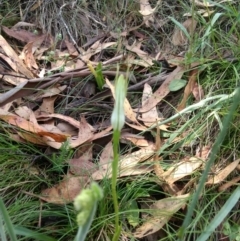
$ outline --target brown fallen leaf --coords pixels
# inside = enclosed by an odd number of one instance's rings
[[[151,172],[153,169],[152,165],[145,165],[144,161],[152,157],[154,153],[154,148],[153,150],[154,145],[152,144],[147,148],[143,148],[138,151],[125,155],[120,158],[118,170],[118,176],[120,177],[124,176],[128,176],[146,173]],[[100,180],[104,178],[111,178],[112,172],[112,168],[111,161],[103,166],[102,170],[99,170],[92,174],[93,181],[94,180]]]
[[[192,90],[192,93],[194,97],[198,102],[203,99],[204,95],[204,91],[202,87],[202,86],[197,83],[195,83]]]
[[[146,131],[147,129],[147,127],[141,125],[131,124],[127,122],[124,123],[126,124],[132,128],[140,131]]]
[[[70,172],[75,175],[80,176],[89,176],[97,170],[97,168],[96,164],[95,164],[89,160],[86,160],[86,156],[87,154],[84,155],[84,156],[77,158],[70,159],[68,162],[70,167]]]
[[[47,146],[46,142],[44,141],[42,137],[41,137],[37,134],[33,133],[23,132],[18,131],[17,133],[24,141],[26,143],[26,141],[29,142],[34,143],[32,144]],[[22,142],[23,142],[23,141],[19,141]]]
[[[114,45],[116,45],[116,42],[113,42],[101,43],[101,40],[99,40],[94,43],[94,44],[89,47],[87,51],[84,51],[82,55],[80,55],[81,59],[82,60],[86,62],[89,61],[92,56],[100,52],[105,49]]]
[[[162,159],[163,158],[159,158],[159,154],[158,152],[163,144],[163,142],[160,137],[160,129],[158,125],[157,126],[157,134],[155,138],[155,154],[153,159],[154,161],[154,171],[159,180],[158,182],[161,186],[165,193],[168,193],[173,196],[177,196],[176,195],[179,191],[176,185],[172,183],[168,183],[163,175],[164,173],[164,171],[160,163],[160,162]]]
[[[211,151],[211,145],[207,145],[200,148],[197,148],[195,156],[196,158],[200,158],[201,160],[206,161]]]
[[[1,67],[4,67],[4,69],[9,70],[13,70],[13,71],[17,72],[17,67],[13,60],[9,58],[9,57],[4,54],[0,53],[0,59]]]
[[[147,127],[149,127],[156,123],[157,120],[160,120],[156,106],[150,110],[146,112],[142,113],[142,120]],[[152,89],[150,85],[149,84],[145,83],[142,96],[142,106],[146,105],[145,104],[152,95]]]
[[[92,156],[92,145],[88,145],[88,147],[85,151],[84,153],[83,153],[79,156],[74,158],[67,161],[69,163],[70,171],[72,174],[80,176],[89,176],[97,170],[97,166],[96,164],[92,162],[93,157]]]
[[[183,177],[191,175],[195,171],[202,166],[203,162],[204,161],[200,159],[195,157],[192,157],[187,160],[181,161],[175,164],[170,168],[162,174],[163,177],[167,183],[171,184],[183,178]]]
[[[34,113],[36,117],[37,119],[39,115],[40,116],[44,114],[53,114],[54,112],[54,105],[55,101],[57,98],[57,96],[52,96],[54,97],[49,97],[43,98],[43,101],[41,105]],[[46,120],[50,119],[48,118],[44,119]],[[41,120],[43,121],[43,117]]]
[[[121,134],[121,142],[126,143],[128,141],[129,141],[135,145],[135,146],[142,147],[147,147],[149,146],[149,142],[142,136],[137,135],[125,132]],[[125,142],[123,141],[126,140]]]
[[[170,185],[179,180],[194,173],[197,169],[201,167],[207,159],[209,154],[211,150],[211,146],[204,146],[200,149],[196,150],[196,153],[194,157],[190,157],[185,158],[174,164],[166,171],[162,174],[162,176],[166,182]]]
[[[173,45],[177,46],[186,45],[188,42],[189,41],[187,37],[181,29],[177,27],[174,32],[172,37],[172,41]],[[196,28],[197,22],[196,20],[192,18],[188,18],[182,25],[183,25],[189,34],[191,36],[192,36]]]
[[[239,185],[238,184],[238,183],[240,180],[240,176],[236,177],[224,184],[219,187],[218,190],[220,192],[226,191],[227,189],[233,186]]]
[[[154,107],[170,92],[169,88],[169,84],[170,84],[172,80],[177,79],[181,79],[182,76],[184,72],[184,68],[183,66],[179,66],[170,74],[169,74],[165,81],[162,84],[146,102],[142,107],[138,110],[137,111],[142,113],[150,110]]]
[[[233,162],[232,162],[222,170],[217,173],[217,174],[212,177],[211,176],[205,184],[206,185],[211,185],[218,184],[220,183],[228,177],[230,173],[231,173],[235,170],[238,165],[240,161],[240,159],[237,160]]]
[[[15,109],[15,113],[20,117],[24,118],[26,120],[30,120],[30,117],[33,113],[31,109],[30,109],[26,106],[19,106],[19,107]],[[36,119],[35,118],[34,123],[36,123]]]
[[[151,23],[154,23],[154,14],[153,16],[155,9],[156,11],[157,7],[161,2],[161,0],[158,1],[155,8],[152,8],[149,2],[149,0],[140,0],[140,9],[139,13],[143,15],[143,19],[146,26],[149,27],[151,26]]]
[[[75,127],[78,128],[79,128],[80,124],[80,122],[68,116],[65,116],[61,114],[44,114],[37,117],[40,118],[50,118],[48,117],[57,118],[63,120]]]
[[[104,148],[100,156],[99,165],[100,170],[107,170],[109,163],[111,163],[113,159],[113,148],[112,141],[110,141]]]
[[[38,78],[34,79],[26,80],[10,90],[0,95],[0,106],[2,106],[11,101],[16,100],[14,99],[25,97],[37,91],[35,90],[45,90],[46,88],[64,80],[73,78],[77,76],[85,76],[90,73],[87,71],[83,68],[84,69],[75,69],[74,71],[64,72],[58,73],[51,76],[43,77],[45,78]]]
[[[146,221],[138,228],[136,230],[133,235],[137,238],[142,238],[147,236],[158,231],[159,230],[167,223],[176,212],[186,204],[187,200],[190,195],[189,194],[185,194],[180,196],[167,198],[160,200],[156,202],[151,206],[153,217],[150,218]]]
[[[80,119],[79,131],[78,134],[77,138],[70,138],[69,142],[69,146],[72,148],[74,148],[81,145],[86,142],[91,140],[91,137],[92,139],[94,135],[93,133],[94,129],[93,128],[90,124],[87,123],[86,119],[82,116]]]
[[[38,70],[38,66],[33,55],[33,42],[30,42],[26,44],[23,49],[19,57],[23,60],[28,68],[28,69],[33,70]]]
[[[12,37],[25,43],[33,42],[39,38],[40,36],[35,34],[35,33],[22,29],[21,30],[11,29],[8,28],[4,26],[2,26],[3,31],[8,35],[11,37]]]
[[[127,63],[130,64],[135,64],[141,66],[148,67],[153,65],[153,60],[155,60],[156,59],[152,57],[147,53],[140,49],[141,47],[141,42],[138,42],[136,41],[130,46],[126,40],[124,43],[124,44],[127,50],[128,50],[137,54],[141,60],[129,59]]]
[[[85,188],[88,183],[89,178],[85,176],[78,177],[69,175],[64,177],[63,181],[56,185],[51,188],[48,188],[42,191],[40,199],[45,201],[49,203],[57,204],[61,204],[63,205],[72,202],[74,198],[78,195],[83,188]]]
[[[16,65],[16,68],[18,72],[23,74],[25,77],[29,78],[33,78],[34,76],[26,67],[23,63],[22,61],[15,52],[5,39],[0,34],[0,45],[1,47],[8,57],[14,61]],[[26,80],[22,79],[23,82]]]
[[[0,111],[0,119],[1,119],[10,124],[18,127],[26,131],[37,134],[41,137],[42,136],[47,136],[51,138],[57,142],[63,142],[67,140],[68,136],[64,134],[57,133],[45,131],[47,130],[45,129],[39,125],[30,121],[25,120],[25,119],[13,114],[9,113],[2,113],[1,109]]]
[[[77,128],[76,128],[68,123],[64,122],[60,122],[55,126],[63,133],[65,133],[69,135],[70,136],[77,136],[78,133]]]
[[[199,69],[195,69],[191,71],[189,75],[189,79],[188,83],[185,88],[184,93],[184,94],[183,98],[181,102],[177,108],[178,112],[179,111],[183,110],[186,106],[186,103],[188,98],[192,92],[195,85],[197,76],[199,71],[197,70]]]
[[[107,127],[105,130],[104,130],[100,132],[94,134],[93,137],[88,141],[91,141],[96,140],[109,135],[112,134],[111,130],[113,129],[112,126]]]

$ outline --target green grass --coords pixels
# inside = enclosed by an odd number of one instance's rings
[[[6,208],[18,240],[40,240],[40,236],[36,239],[29,237],[31,229],[35,234],[46,235],[57,240],[73,240],[77,232],[76,213],[72,204],[62,205],[57,205],[39,201],[37,197],[31,194],[39,194],[42,190],[58,183],[67,169],[65,161],[73,156],[75,150],[69,151],[63,148],[48,155],[45,147],[39,147],[29,143],[23,144],[12,141],[8,134],[12,130],[4,123],[0,121],[0,195]],[[206,100],[219,95],[231,95],[239,84],[240,63],[239,34],[239,3],[226,3],[218,4],[213,15],[208,19],[197,14],[197,6],[193,7],[182,1],[176,10],[174,5],[164,1],[158,10],[159,15],[167,22],[159,29],[142,27],[138,30],[148,37],[143,42],[143,47],[149,51],[155,49],[155,45],[164,50],[171,42],[171,36],[175,27],[179,28],[185,31],[182,24],[185,20],[182,13],[191,12],[198,23],[197,28],[193,36],[188,36],[190,42],[187,48],[171,46],[172,54],[185,51],[185,65],[197,62],[201,63],[201,72],[198,77],[197,82],[203,87]],[[206,101],[204,105],[182,115],[171,122],[172,133],[161,133],[162,137],[167,135],[171,140],[184,134],[184,138],[173,144],[165,143],[158,152],[163,159],[165,169],[186,156],[194,156],[197,147],[211,146],[220,140],[219,133],[225,130],[225,137],[222,136],[222,143],[218,144],[219,148],[212,159],[209,173],[213,174],[240,157],[240,130],[239,125],[240,109],[239,105],[230,113],[232,99],[227,98],[217,104],[216,100]],[[217,241],[223,234],[230,237],[230,241],[239,240],[240,219],[239,204],[235,204],[233,198],[238,197],[239,184],[221,193],[218,190],[218,186],[208,186],[204,187],[199,198],[189,200],[187,208],[180,209],[156,236],[154,240],[204,240]],[[119,219],[122,229],[119,240],[137,240],[132,234],[135,228],[129,224],[134,221],[136,225],[141,225],[152,212],[149,207],[153,202],[169,196],[162,188],[154,173],[133,177],[124,177],[118,180],[116,187],[119,206]],[[106,1],[102,0],[89,3],[84,9],[92,14],[90,20],[92,27],[90,35],[97,29],[104,29],[108,31],[119,32],[140,24],[142,19],[137,9],[137,2],[130,0],[126,8],[116,1]],[[112,239],[114,232],[115,216],[112,195],[111,180],[104,179],[99,182],[104,192],[104,198],[98,203],[97,213],[90,230],[87,240],[91,241],[96,240],[107,241]],[[114,105],[109,98],[105,101],[100,99],[94,100],[91,104],[87,101],[81,105],[66,109],[69,115],[77,119],[80,112],[84,113],[88,121],[94,124],[110,118],[111,110],[102,111],[101,107],[94,106],[94,102]],[[62,96],[56,107],[58,113],[66,113],[65,106],[70,100],[75,100],[77,95],[82,91],[87,83],[95,81],[93,76],[88,76],[82,80],[76,79],[70,80],[71,87]],[[188,189],[192,194],[197,190],[204,169],[176,183],[182,188],[192,178],[197,178],[193,186]],[[176,93],[171,93],[170,98],[158,105],[173,115],[177,106],[173,97]],[[47,21],[53,23],[60,20],[50,18],[49,11],[38,10],[39,18],[45,26]],[[128,93],[132,106],[136,108],[141,96],[141,91]],[[94,156],[96,163],[105,144],[95,142],[97,152]],[[81,31],[83,27],[80,22],[73,22],[69,29]],[[0,218],[0,231],[4,229],[9,240],[6,220]],[[125,144],[120,147],[126,153],[134,149],[132,145]],[[102,56],[107,59],[118,50],[113,48],[110,52],[105,51]],[[51,14],[57,11],[57,6],[54,2],[46,7],[52,10]],[[240,173],[236,170],[224,181],[220,185],[226,182]],[[210,237],[204,239],[201,235],[207,231],[211,231]],[[221,225],[216,228],[214,233],[210,230],[219,220]],[[188,107],[194,106],[194,99],[189,97]],[[232,113],[232,120],[228,123],[223,120]],[[87,42],[86,36],[80,36],[81,44]],[[78,39],[80,32],[72,32],[73,37]],[[136,69],[133,73],[140,80],[141,76]],[[178,93],[178,103],[180,103],[183,90]],[[108,14],[111,9],[116,18]],[[157,71],[155,66],[148,71]],[[188,72],[182,77],[187,80]],[[184,222],[186,216],[191,219]],[[151,134],[156,135],[154,128]],[[149,138],[149,134],[141,133]],[[12,9],[7,6],[10,14]],[[46,28],[50,33],[53,29]],[[119,46],[121,46],[121,39],[119,38]],[[127,51],[122,47],[120,51]],[[221,208],[225,207],[225,214]],[[111,68],[117,67],[113,64]]]

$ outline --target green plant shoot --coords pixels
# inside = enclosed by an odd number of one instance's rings
[[[113,241],[118,241],[119,239],[120,234],[121,230],[121,226],[119,223],[119,209],[118,205],[117,192],[116,188],[118,171],[119,153],[119,142],[121,129],[123,128],[125,121],[124,107],[124,103],[126,95],[127,87],[127,82],[121,74],[116,81],[115,88],[115,103],[111,118],[111,123],[113,127],[113,150],[114,158],[112,162],[112,194],[114,206],[115,216],[115,232],[113,237]]]
[[[105,83],[105,82],[102,72],[102,65],[100,62],[97,66],[95,70],[90,62],[89,61],[87,65],[91,72],[94,76],[96,80],[97,85],[99,90],[102,90]]]

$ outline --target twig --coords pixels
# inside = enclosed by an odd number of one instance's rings
[[[128,91],[133,91],[141,89],[145,83],[148,83],[149,85],[153,85],[157,83],[157,84],[161,83],[166,79],[168,75],[167,75],[164,73],[166,72],[162,73],[156,76],[151,77],[150,75],[148,78],[147,78],[136,84],[129,87],[128,86]]]

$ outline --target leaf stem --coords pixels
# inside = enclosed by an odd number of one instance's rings
[[[118,241],[119,239],[120,234],[121,230],[121,227],[119,223],[119,209],[118,202],[116,185],[117,185],[118,168],[119,156],[119,147],[120,131],[118,130],[114,130],[113,135],[113,150],[114,158],[112,162],[112,194],[114,207],[115,217],[115,232],[112,240],[114,241]]]

